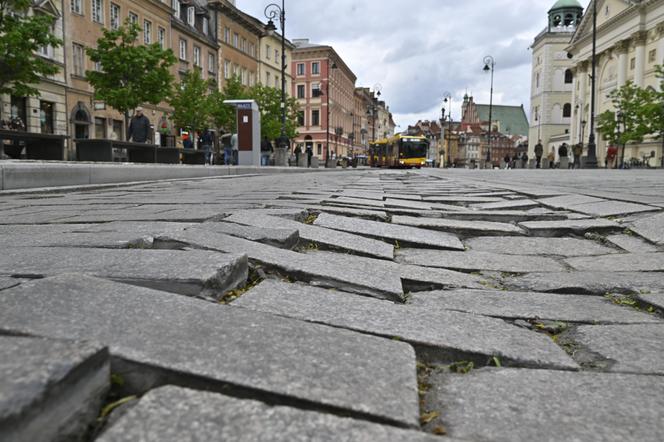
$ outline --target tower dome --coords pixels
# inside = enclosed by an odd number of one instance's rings
[[[581,21],[583,14],[583,8],[578,0],[558,0],[549,11],[549,32],[573,32]]]

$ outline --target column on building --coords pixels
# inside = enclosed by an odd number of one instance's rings
[[[617,84],[618,88],[622,86],[626,83],[627,79],[628,67],[628,56],[629,40],[624,40],[617,43],[615,47],[616,52],[618,56]]]
[[[636,86],[640,87],[644,87],[644,80],[646,56],[646,41],[647,33],[643,32],[639,32],[634,35],[633,39],[635,47],[635,65],[634,82]]]

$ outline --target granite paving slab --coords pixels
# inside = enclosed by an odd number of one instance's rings
[[[606,361],[606,370],[614,372],[644,374],[651,374],[664,375],[664,324],[632,324],[622,325],[580,326],[567,335],[584,350],[588,350]]]
[[[326,200],[321,203],[324,205],[333,204],[335,205],[352,206],[352,207],[357,206],[367,208],[382,208],[386,206],[384,206],[382,198],[379,200],[375,200],[363,198],[345,197],[341,197],[337,198],[331,198]]]
[[[398,241],[402,244],[407,244],[448,249],[460,250],[464,250],[464,246],[458,238],[452,234],[424,229],[373,221],[356,219],[328,214],[323,213],[319,215],[314,224],[314,225],[336,230],[355,233],[377,238]]]
[[[29,235],[50,234],[54,235],[66,232],[70,232],[90,228],[89,224],[21,224],[14,225],[10,224],[2,225],[0,223],[0,242],[4,241],[7,235]]]
[[[425,433],[312,411],[305,411],[290,407],[269,405],[253,400],[239,399],[209,392],[203,392],[171,386],[167,386],[152,391],[142,397],[139,403],[99,438],[97,442],[177,442],[198,440],[215,441],[272,441],[295,442],[332,440],[391,442],[434,442],[442,439]]]
[[[21,276],[29,278],[58,275],[62,273],[75,272],[190,296],[204,295],[219,297],[225,292],[246,282],[248,273],[247,256],[238,254],[228,254],[206,251],[137,250],[125,250],[57,247],[17,247],[4,249],[0,257],[0,276]]]
[[[292,220],[282,219],[277,217],[256,215],[239,212],[232,215],[225,219],[225,221],[262,228],[273,228],[278,226],[282,228],[297,229],[301,239],[312,241],[318,244],[349,251],[367,256],[377,257],[390,260],[394,258],[394,249],[393,245],[380,241],[349,233],[330,230],[323,227],[301,223]]]
[[[390,193],[386,193],[385,192],[384,197],[388,199],[396,199],[414,201],[422,201],[422,196],[414,193],[396,193],[392,192]]]
[[[0,290],[2,290],[16,286],[20,284],[23,280],[19,278],[7,277],[0,277]]]
[[[370,271],[352,264],[354,256],[334,253],[317,256],[282,249],[206,230],[204,225],[200,228],[193,228],[180,232],[168,232],[155,238],[156,246],[171,247],[191,246],[233,253],[244,253],[253,261],[311,284],[337,288],[351,292],[397,300],[402,300],[404,296],[402,285],[398,273],[393,272],[393,267],[381,264],[394,262],[365,258],[374,265]]]
[[[664,433],[664,420],[661,413],[664,408],[664,377],[605,373],[512,369],[490,369],[486,368],[463,375],[434,372],[427,382],[432,385],[426,397],[427,408],[441,412],[439,417],[426,426],[430,429],[442,423],[450,436],[469,440],[506,442],[521,441],[551,441],[618,442],[629,441],[652,442],[661,441]]]
[[[33,281],[3,292],[0,298],[0,330],[13,333],[23,333],[67,339],[83,339],[108,345],[114,360],[114,372],[123,377],[127,392],[143,392],[166,383],[232,392],[248,397],[264,397],[275,403],[287,403],[312,408],[343,411],[355,416],[368,417],[407,426],[416,426],[419,418],[414,350],[405,343],[204,301],[79,275],[61,275],[56,277]]]
[[[468,251],[464,252],[454,252],[437,250],[404,248],[397,251],[397,262],[430,267],[436,267],[467,271],[492,271],[518,273],[536,272],[543,269],[547,269],[552,272],[561,272],[567,268],[552,258],[535,256],[515,255],[505,255],[497,253]]]
[[[150,222],[130,221],[115,221],[103,223],[78,225],[80,226],[71,229],[71,232],[78,233],[104,233],[127,232],[138,235],[151,236],[158,232],[166,230],[181,230],[198,224],[194,223],[166,222],[154,221]]]
[[[645,241],[639,237],[625,234],[618,234],[616,235],[611,235],[606,237],[606,240],[610,243],[630,253],[650,253],[657,252],[658,248],[654,245]]]
[[[639,299],[659,309],[664,313],[664,290],[659,293],[643,293],[638,295]]]
[[[538,202],[545,206],[560,209],[568,209],[575,210],[571,207],[587,204],[606,202],[606,200],[590,196],[579,194],[568,194],[547,198],[539,199]]]
[[[566,260],[566,263],[575,269],[582,271],[603,271],[609,269],[616,269],[622,271],[664,271],[664,253],[631,253],[629,254],[622,254],[598,256],[590,258],[581,257],[577,258],[570,258]],[[664,278],[664,273],[661,277]]]
[[[663,245],[664,243],[664,213],[650,217],[641,219],[633,223],[630,227],[634,232],[652,242],[653,243]]]
[[[384,202],[384,207],[404,208],[418,210],[433,210],[431,205],[421,201],[414,201],[410,200],[396,199],[387,198]]]
[[[71,233],[67,232],[55,235],[49,234],[6,235],[6,238],[0,239],[0,243],[4,247],[82,247],[123,249],[130,248],[151,248],[152,244],[152,237],[148,235],[133,234],[129,232],[87,233]]]
[[[481,221],[471,221],[450,219],[432,218],[420,218],[404,216],[394,216],[391,221],[395,224],[400,224],[415,227],[427,228],[437,230],[449,231],[462,234],[483,235],[521,235],[525,232],[518,227],[512,224]]]
[[[379,201],[383,201],[385,194],[382,192],[365,191],[355,190],[344,190],[337,195],[342,198],[354,198],[375,200]]]
[[[299,240],[299,233],[297,229],[291,228],[275,228],[248,226],[229,222],[208,222],[200,225],[204,229],[212,231],[263,243],[277,247],[281,247],[291,249],[297,245]]]
[[[611,300],[601,297],[582,295],[562,295],[533,292],[515,292],[492,290],[458,290],[424,292],[412,294],[410,298],[410,304],[432,311],[443,309],[509,319],[546,320],[600,324],[660,323],[664,326],[664,321],[652,315],[615,305]]]
[[[471,205],[471,207],[481,210],[512,210],[517,209],[524,210],[533,208],[540,207],[539,203],[533,200],[529,199],[521,199],[517,200],[503,201],[491,203],[484,203]]]
[[[0,336],[0,439],[4,441],[26,441],[83,440],[87,427],[95,422],[110,385],[110,361],[107,349],[97,344],[72,342],[23,337]]]
[[[460,220],[481,221],[510,223],[514,222],[564,220],[568,219],[567,214],[545,210],[535,212],[531,210],[527,211],[519,210],[468,210],[465,208],[460,208],[463,210],[440,212],[439,217],[452,220]],[[430,217],[433,215],[427,214],[420,214],[425,217]]]
[[[492,203],[505,201],[499,197],[487,197],[465,196],[423,196],[423,201],[446,203]]]
[[[291,203],[285,204],[281,202],[277,202],[273,203],[268,203],[267,206],[271,208],[278,207],[299,207],[315,213],[322,213],[320,212],[337,214],[380,221],[386,221],[388,218],[386,211],[375,210],[357,209],[347,207],[335,206],[325,206],[317,204],[304,204],[296,203],[298,204]]]
[[[614,221],[603,219],[580,219],[576,220],[544,221],[535,221],[523,222],[518,224],[531,234],[541,236],[561,236],[567,234],[578,234],[582,235],[590,231],[605,232],[618,231],[623,229],[624,227]]]
[[[438,362],[454,362],[462,353],[485,363],[494,355],[513,365],[537,367],[577,368],[567,355],[549,339],[540,334],[516,327],[497,319],[438,309],[433,310],[416,306],[395,304],[391,302],[359,297],[355,295],[296,284],[291,284],[275,281],[263,281],[232,304],[245,308],[361,332],[388,337],[397,337],[413,345],[421,359]]]
[[[637,213],[658,211],[659,208],[647,205],[631,203],[619,201],[599,201],[601,202],[589,203],[582,203],[584,204],[570,206],[568,210],[571,210],[590,215],[603,217],[610,216],[624,215]]]
[[[661,273],[653,272],[648,273],[634,272],[611,271],[583,272],[567,272],[563,273],[551,272],[538,272],[525,275],[503,278],[502,284],[509,289],[518,290],[581,294],[588,294],[603,295],[610,292],[625,293],[634,293],[664,290],[664,278]]]
[[[541,256],[545,255],[574,257],[575,256],[585,256],[604,255],[618,252],[619,251],[602,245],[594,241],[572,238],[515,237],[500,237],[488,237],[470,238],[465,240],[465,244],[473,251],[515,255],[532,255]]]

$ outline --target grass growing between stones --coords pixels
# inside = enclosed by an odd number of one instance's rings
[[[428,382],[429,377],[436,367],[417,361],[417,372],[418,390],[420,410],[420,423],[422,427],[430,424],[434,421],[439,421],[440,416],[440,412],[435,410],[428,410],[426,406],[426,396],[432,386]],[[436,422],[434,427],[429,430],[434,434],[443,436],[447,434],[447,430],[442,423]]]
[[[641,312],[653,315],[657,314],[661,315],[662,314],[661,310],[656,309],[655,307],[639,299],[634,295],[628,294],[624,294],[606,293],[605,298],[609,300],[616,305],[629,307]],[[647,294],[646,292],[641,294]]]
[[[265,274],[260,267],[250,268],[249,276],[247,282],[243,287],[231,290],[225,293],[219,300],[219,304],[230,304],[236,300],[265,279]]]

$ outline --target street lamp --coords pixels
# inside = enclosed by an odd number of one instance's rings
[[[620,110],[616,114],[617,121],[618,139],[617,141],[620,142],[620,135],[621,137],[620,130],[622,123],[622,132],[623,138],[622,143],[622,149],[620,167],[622,169],[624,169],[624,161],[626,144],[625,135],[626,130],[627,132],[626,123],[626,117],[625,113]]]
[[[286,134],[286,66],[285,43],[285,0],[282,0],[281,7],[273,3],[268,5],[265,9],[264,13],[266,18],[268,18],[268,22],[265,28],[268,35],[273,35],[276,30],[274,20],[278,18],[281,30],[281,133],[278,142],[279,155],[276,155],[275,162],[277,166],[286,166],[286,149],[288,145],[288,138]]]
[[[591,92],[590,127],[587,158],[585,163],[586,168],[596,169],[598,165],[596,154],[595,131],[595,119],[596,69],[596,51],[597,17],[596,1],[593,1],[593,16],[592,39],[592,53]]]
[[[452,119],[451,109],[452,101],[452,94],[447,91],[443,93],[444,103],[448,103],[448,119],[449,123],[448,128],[446,154],[447,152],[447,167],[450,167],[451,163],[451,141]],[[443,121],[444,119],[444,106],[443,108]]]
[[[328,69],[327,70],[327,81],[325,85],[326,105],[326,140],[325,157],[326,163],[329,158],[330,148],[329,150],[330,136],[329,126],[330,124],[330,71],[337,68],[336,62],[333,62],[330,66],[330,60],[328,57],[327,62]],[[323,93],[322,90],[322,83],[321,86],[321,93]]]
[[[489,126],[488,139],[487,158],[487,162],[491,165],[491,146],[492,124],[492,106],[493,86],[493,82],[495,65],[495,61],[492,56],[488,55],[484,59],[483,61],[485,65],[483,69],[486,72],[490,72],[491,74],[490,104],[489,109]]]

